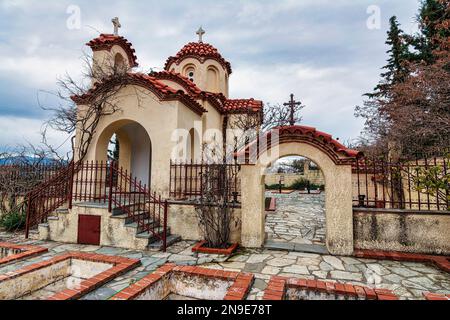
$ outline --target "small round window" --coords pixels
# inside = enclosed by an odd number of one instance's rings
[[[193,68],[188,68],[186,71],[186,76],[190,81],[194,82],[195,76],[195,69]]]

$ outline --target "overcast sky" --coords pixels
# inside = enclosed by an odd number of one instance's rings
[[[397,15],[405,32],[416,32],[415,16],[418,9],[418,0],[279,0],[275,1],[229,0],[168,0],[164,1],[118,0],[101,1],[97,0],[0,0],[0,131],[0,147],[28,141],[37,144],[42,123],[48,115],[39,108],[38,97],[44,101],[48,98],[41,90],[56,90],[56,79],[66,73],[77,75],[82,64],[81,57],[88,49],[84,44],[101,32],[112,33],[111,17],[119,16],[122,24],[121,34],[134,44],[142,71],[162,68],[168,56],[173,55],[186,43],[197,39],[195,32],[201,24],[206,31],[205,41],[215,46],[232,65],[233,73],[230,79],[230,93],[232,98],[256,98],[268,103],[282,103],[287,101],[291,92],[305,104],[303,124],[316,127],[344,140],[356,138],[362,129],[362,121],[354,118],[354,107],[362,102],[362,95],[372,89],[378,81],[381,67],[385,64],[386,56],[385,38],[389,17]],[[380,28],[376,28],[377,21],[372,20],[374,4],[381,12]],[[78,7],[81,14],[80,29],[72,18]],[[66,138],[52,133],[53,143],[60,144]],[[368,20],[375,23],[367,27]]]

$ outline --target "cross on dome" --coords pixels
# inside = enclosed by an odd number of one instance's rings
[[[196,33],[199,37],[199,43],[203,43],[203,36],[206,32],[203,29],[201,25],[199,29]]]
[[[119,35],[119,28],[123,27],[121,25],[118,17],[116,17],[112,19],[112,21],[114,28],[114,35],[117,36]]]

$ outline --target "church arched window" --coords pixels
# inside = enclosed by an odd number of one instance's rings
[[[114,66],[115,70],[120,71],[126,71],[126,65],[124,57],[119,53],[118,52],[115,56],[114,61]]]
[[[188,78],[190,81],[194,82],[195,80],[195,71],[196,71],[194,66],[193,65],[189,65],[185,68],[184,75],[184,76]]]
[[[208,67],[207,72],[207,90],[211,92],[218,92],[219,90],[218,85],[219,81],[218,76],[219,74],[217,69],[211,66],[212,67]]]

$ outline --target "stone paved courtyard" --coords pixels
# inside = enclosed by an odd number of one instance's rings
[[[36,241],[27,241],[20,236],[0,232],[0,241],[31,244],[43,246],[49,248],[49,252],[37,257],[0,267],[0,274],[16,270],[21,267],[51,258],[66,251],[75,251],[92,252],[141,259],[142,266],[133,270],[86,296],[82,299],[101,300],[107,299],[148,274],[167,262],[171,262],[181,265],[199,265],[210,268],[250,272],[255,274],[256,280],[248,300],[261,299],[271,276],[275,275],[333,281],[373,287],[390,289],[403,299],[423,299],[422,292],[450,293],[450,275],[432,266],[420,263],[382,261],[345,257],[336,257],[323,255],[276,251],[271,251],[263,249],[241,250],[234,256],[230,258],[201,254],[193,254],[191,249],[195,242],[183,241],[169,248],[167,253],[147,251],[143,252],[107,247],[88,246]]]
[[[268,234],[268,240],[276,242],[283,242],[305,244],[314,244],[325,245],[326,228],[325,227],[325,194],[315,195],[301,194],[297,191],[290,194],[276,194],[269,192],[265,195],[268,197],[273,197],[277,199],[276,211],[268,213],[266,221],[266,231]]]

